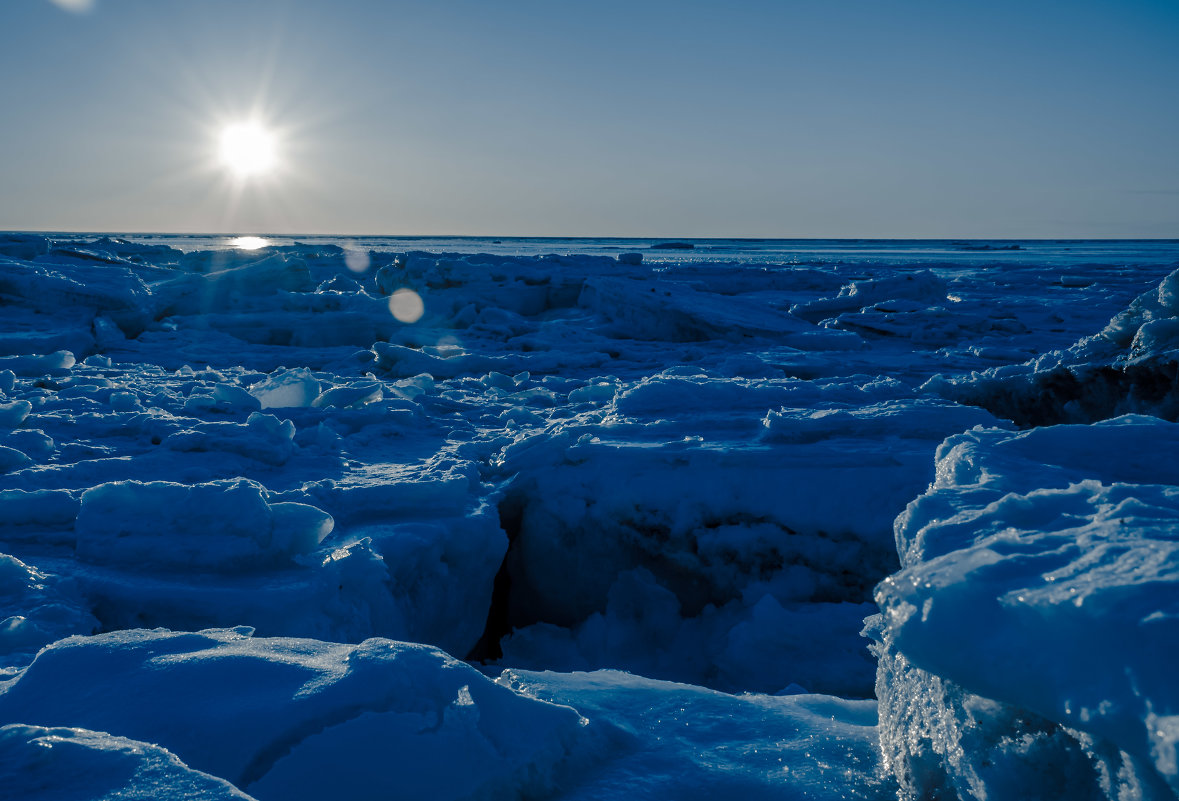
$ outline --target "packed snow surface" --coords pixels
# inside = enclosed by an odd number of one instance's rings
[[[1179,243],[780,243],[700,242],[690,249],[656,241],[278,240],[251,251],[215,237],[91,237],[0,234],[0,782],[18,798],[556,798],[1168,798],[1179,795],[1179,472],[1168,455],[1178,447]]]

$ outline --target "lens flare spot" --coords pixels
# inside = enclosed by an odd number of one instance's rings
[[[389,300],[389,308],[393,316],[402,323],[413,323],[420,319],[424,312],[424,304],[419,294],[411,289],[401,288],[392,293]]]
[[[369,252],[353,248],[347,248],[344,253],[344,261],[348,269],[355,273],[361,273],[365,272],[370,268],[371,260]]]
[[[243,250],[257,250],[267,246],[270,244],[268,240],[264,238],[256,236],[241,236],[233,239],[230,244],[233,248]]]
[[[94,4],[93,0],[51,0],[54,4],[61,8],[74,13],[85,13],[93,9]]]

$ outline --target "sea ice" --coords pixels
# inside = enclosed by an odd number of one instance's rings
[[[443,254],[314,241],[243,250],[192,251],[116,238],[0,237],[0,725],[0,765],[26,765],[65,788],[89,764],[95,791],[206,797],[555,797],[887,797],[933,789],[1022,799],[1043,791],[1172,793],[1175,780],[1175,702],[1164,666],[1174,639],[1169,608],[1176,473],[1167,466],[1175,428],[1150,417],[1013,432],[1011,424],[1084,421],[1135,410],[1170,415],[1174,278],[1142,294],[1174,268],[1155,257],[1129,267],[1056,251],[1049,270],[1028,249],[997,266],[993,256],[949,253],[942,262],[891,255],[772,265],[626,256]],[[878,666],[859,633],[879,584]]]

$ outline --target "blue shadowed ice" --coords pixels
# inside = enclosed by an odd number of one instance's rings
[[[1169,798],[1179,793],[1179,696],[1175,689],[1179,476],[1167,456],[1178,443],[1176,244],[695,241],[692,248],[659,248],[657,240],[403,240],[387,238],[69,237],[0,234],[0,783],[40,797],[349,798]]]

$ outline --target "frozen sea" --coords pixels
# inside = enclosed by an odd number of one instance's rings
[[[16,799],[1174,799],[1179,789],[1179,241],[706,240],[0,233],[0,788]]]

